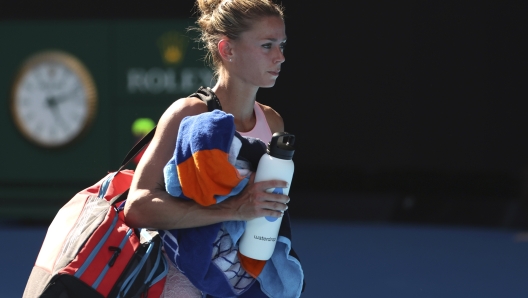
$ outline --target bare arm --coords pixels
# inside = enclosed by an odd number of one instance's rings
[[[174,153],[176,139],[180,123],[184,117],[199,114],[207,111],[206,105],[197,98],[185,98],[177,101],[163,114],[158,124],[155,135],[137,167],[132,183],[125,208],[125,217],[128,224],[134,227],[146,227],[160,229],[188,228],[208,225],[229,220],[248,220],[256,217],[267,216],[280,216],[280,211],[286,209],[286,204],[289,199],[286,195],[268,194],[263,190],[274,187],[285,187],[285,183],[280,181],[266,181],[255,183],[251,181],[241,193],[218,204],[205,207],[191,201],[173,197],[165,191],[163,169]]]

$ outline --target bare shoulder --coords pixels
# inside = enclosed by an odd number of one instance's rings
[[[272,133],[276,132],[280,132],[284,131],[284,123],[283,119],[279,113],[269,106],[256,102],[258,103],[264,113],[269,126]]]
[[[179,99],[172,104],[167,109],[163,114],[160,119],[158,125],[170,124],[171,122],[176,121],[180,122],[184,117],[191,115],[196,115],[207,111],[207,107],[205,103],[201,100],[197,98],[191,97]]]

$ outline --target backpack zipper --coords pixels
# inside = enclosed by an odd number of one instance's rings
[[[109,246],[109,250],[114,251],[113,255],[110,259],[108,263],[100,274],[96,280],[92,285],[92,286],[95,290],[99,285],[102,280],[105,276],[110,267],[112,267],[114,264],[121,251],[126,243],[126,240],[129,238],[133,231],[133,229],[129,229],[126,234],[121,241],[119,247],[117,247]]]

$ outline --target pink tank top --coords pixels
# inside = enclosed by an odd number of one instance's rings
[[[269,126],[266,118],[264,113],[261,108],[260,105],[255,102],[254,107],[254,111],[256,118],[256,123],[252,130],[245,132],[238,132],[243,136],[258,138],[266,144],[270,142],[272,137],[272,133]]]

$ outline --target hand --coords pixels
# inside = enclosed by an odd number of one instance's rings
[[[275,180],[256,182],[254,183],[255,173],[252,173],[248,183],[241,193],[226,200],[219,204],[221,207],[231,209],[233,213],[234,220],[250,220],[259,217],[267,216],[282,217],[284,211],[288,209],[287,203],[288,203],[290,199],[287,195],[281,194],[267,193],[266,190],[272,188],[282,188],[287,187],[287,183],[285,181]]]

